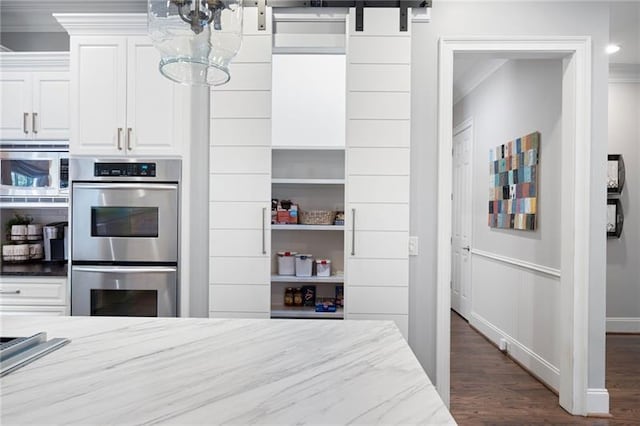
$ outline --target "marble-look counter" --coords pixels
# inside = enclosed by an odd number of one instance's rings
[[[26,317],[4,316],[0,319],[0,331],[3,336],[26,336],[45,330],[49,337],[67,337],[73,340],[70,344],[0,379],[1,424],[53,423],[58,424],[218,424],[223,423],[246,424],[346,424],[350,423],[369,424],[456,424],[395,325],[387,321],[237,320],[85,317]]]
[[[44,262],[22,263],[14,263],[2,262],[0,265],[0,276],[4,275],[9,276],[40,276],[67,277],[68,267],[67,262]]]

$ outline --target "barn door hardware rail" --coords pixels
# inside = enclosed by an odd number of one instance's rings
[[[279,8],[349,8],[354,7],[356,10],[356,31],[360,32],[364,30],[364,8],[370,7],[381,8],[399,8],[400,12],[400,17],[399,28],[401,32],[406,32],[408,28],[408,8],[430,8],[432,4],[432,0],[327,0],[244,0],[244,6],[257,6],[258,20],[258,30],[264,31],[266,28],[266,7]]]

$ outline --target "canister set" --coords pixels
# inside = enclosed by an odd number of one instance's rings
[[[44,258],[44,247],[42,242],[37,242],[43,240],[43,226],[40,224],[30,224],[26,225],[12,225],[10,231],[10,239],[14,244],[3,245],[2,250],[2,256],[4,261],[17,262],[32,260],[38,260]]]
[[[329,277],[331,274],[331,260],[327,259],[314,259],[312,254],[299,254],[296,252],[278,252],[278,275],[304,277],[309,277],[314,276],[314,264],[315,266],[315,275],[319,277]]]

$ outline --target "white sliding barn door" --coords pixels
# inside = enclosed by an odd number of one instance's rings
[[[347,139],[346,146],[347,202],[346,217],[347,225],[345,249],[347,259],[345,291],[345,314],[347,319],[389,319],[395,321],[404,337],[408,339],[408,300],[409,270],[408,251],[409,222],[410,156],[410,87],[411,21],[406,32],[399,31],[399,9],[364,8],[364,32],[355,32],[355,9],[350,10],[347,49]]]
[[[241,50],[230,67],[231,82],[211,90],[210,183],[210,221],[209,316],[221,318],[270,318],[270,227],[271,159],[271,64],[272,49],[271,8],[267,9],[267,31],[258,31],[256,8],[245,8],[244,32]]]

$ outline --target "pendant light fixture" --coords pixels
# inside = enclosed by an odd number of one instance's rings
[[[215,86],[224,84],[230,80],[229,64],[240,48],[242,35],[243,17],[242,0],[148,0],[148,30],[155,46],[161,53],[159,69],[164,76],[176,82],[196,86]]]

